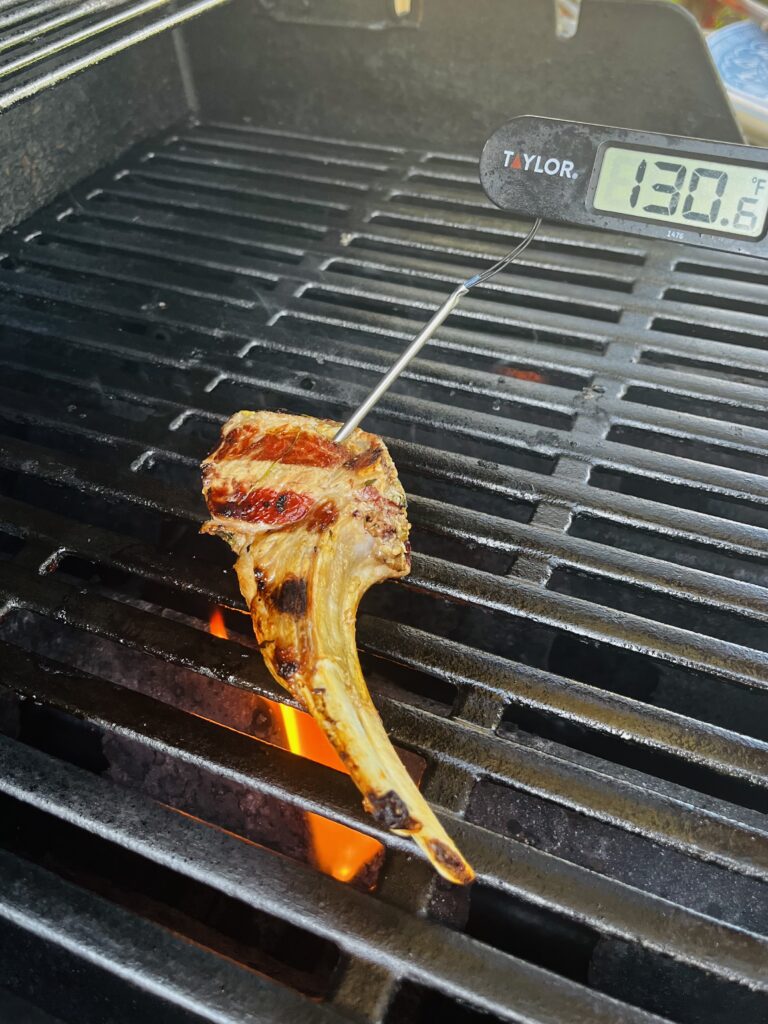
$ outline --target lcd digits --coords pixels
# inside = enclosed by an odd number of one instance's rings
[[[670,158],[668,154],[610,147],[605,151],[593,202],[594,209],[641,219],[661,220],[693,229],[755,238],[762,234],[768,210],[768,171],[759,167],[736,164],[725,164],[687,157]]]

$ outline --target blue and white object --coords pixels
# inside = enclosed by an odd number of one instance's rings
[[[711,54],[723,81],[738,120],[749,141],[764,145],[768,144],[768,35],[755,21],[741,21],[714,32],[707,38]]]

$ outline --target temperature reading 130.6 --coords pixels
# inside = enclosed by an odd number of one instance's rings
[[[643,151],[618,147],[609,147],[605,150],[593,199],[594,209],[636,218],[677,224],[690,229],[756,238],[762,235],[768,211],[768,171],[764,168],[733,163],[722,163],[679,155],[675,152]]]

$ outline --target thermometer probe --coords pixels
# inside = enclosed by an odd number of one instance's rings
[[[477,274],[460,284],[436,312],[421,332],[390,369],[380,380],[373,390],[336,433],[333,440],[338,443],[345,440],[375,405],[408,364],[430,339],[456,306],[461,298],[477,285],[485,282],[505,268],[525,250],[533,239],[541,223],[540,219],[536,218],[531,228],[523,239],[508,253],[484,272]]]
[[[485,144],[480,161],[480,180],[489,199],[500,208],[533,220],[533,225],[523,240],[495,265],[459,285],[407,349],[335,435],[336,442],[342,441],[354,430],[471,288],[484,282],[509,265],[531,243],[542,221],[654,237],[706,248],[768,259],[766,221],[768,214],[768,151],[760,148],[532,116],[521,116],[500,127]]]

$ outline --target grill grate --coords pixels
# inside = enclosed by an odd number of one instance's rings
[[[224,548],[196,532],[202,513],[197,465],[233,409],[266,406],[343,418],[457,279],[503,252],[526,228],[485,206],[470,163],[450,156],[292,136],[247,126],[195,125],[130,154],[4,239],[0,264],[0,518],[2,682],[0,911],[13,968],[0,983],[26,999],[39,975],[52,978],[44,1011],[66,1020],[103,1021],[104,998],[123,1006],[121,1020],[424,1021],[438,1011],[449,1021],[726,1023],[765,1020],[768,634],[765,344],[762,321],[767,283],[750,262],[550,227],[515,266],[462,305],[365,424],[386,437],[409,494],[415,553],[412,577],[370,592],[358,634],[376,701],[395,743],[427,762],[424,787],[480,876],[469,894],[442,885],[405,841],[379,831],[340,774],[253,739],[258,730],[191,704],[190,692],[287,701],[251,650],[204,632],[206,608],[240,603]],[[204,815],[192,775],[212,792],[324,815],[382,840],[388,851],[376,893],[363,893],[233,834],[232,820]],[[182,680],[187,703],[121,685],[121,665]],[[99,865],[102,848],[146,881],[141,901]],[[55,971],[77,965],[99,996],[58,992]],[[185,781],[175,800],[159,795],[151,772],[164,770]],[[127,780],[115,771],[126,750],[151,767]],[[307,946],[300,979],[288,955],[299,934]],[[222,926],[233,917],[245,921],[246,940]],[[49,833],[59,857],[33,840]],[[169,894],[160,908],[151,880]]]
[[[221,4],[224,0],[104,0],[25,0],[15,3],[7,0],[0,5],[0,112],[104,60]]]

